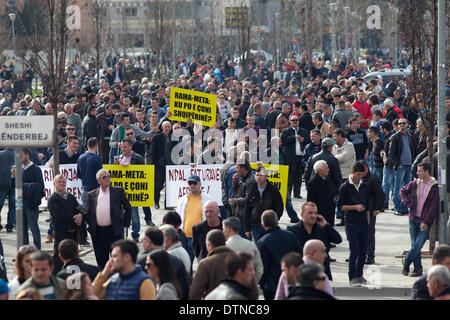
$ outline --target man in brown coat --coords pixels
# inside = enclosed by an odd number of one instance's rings
[[[192,282],[189,295],[189,300],[200,300],[218,286],[223,279],[227,276],[224,262],[229,255],[234,255],[235,251],[225,246],[226,240],[224,235],[221,230],[214,229],[214,230],[209,231],[206,237],[206,245],[208,253],[207,257],[203,259],[199,263]]]

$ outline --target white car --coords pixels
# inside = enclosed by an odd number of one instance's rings
[[[373,79],[377,77],[383,80],[383,86],[386,86],[391,80],[392,76],[397,76],[398,80],[400,80],[407,76],[411,74],[411,71],[408,69],[390,69],[388,70],[384,70],[368,73],[368,74],[364,76],[364,80],[367,84],[368,83]]]

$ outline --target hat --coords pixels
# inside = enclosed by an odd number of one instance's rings
[[[192,181],[195,182],[199,183],[200,181],[200,177],[197,175],[193,175],[189,177],[187,181],[190,182]]]
[[[141,93],[144,94],[150,94],[150,91],[149,90],[145,90]]]
[[[0,295],[2,295],[7,293],[11,290],[10,289],[8,285],[4,280],[0,278]]]
[[[330,138],[325,138],[324,140],[323,138],[322,145],[323,146],[325,146],[330,147],[328,146],[333,146],[334,144],[333,140]]]

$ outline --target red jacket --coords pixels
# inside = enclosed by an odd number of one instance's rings
[[[352,105],[353,107],[357,109],[357,112],[361,114],[363,117],[363,119],[367,119],[369,120],[371,119],[372,115],[371,109],[368,103],[366,102],[362,102],[362,103],[357,100],[355,100]],[[370,123],[370,121],[369,122],[360,124],[360,128],[368,128]]]
[[[403,115],[401,110],[402,109],[398,108],[394,103],[393,108],[397,113],[398,114],[398,118],[403,118]],[[383,110],[383,114],[382,117],[385,118],[387,111],[388,110]]]

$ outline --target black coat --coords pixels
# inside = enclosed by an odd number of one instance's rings
[[[88,139],[92,137],[96,137],[98,141],[99,138],[97,130],[96,117],[89,115],[87,115],[83,120],[81,129],[82,133],[81,133],[83,141],[82,140],[83,146],[84,147],[86,147]]]
[[[388,156],[388,161],[387,159],[386,167],[392,170],[397,170],[400,164],[400,158],[402,151],[403,145],[401,136],[402,136],[400,131],[394,134],[393,134],[390,140]],[[415,158],[415,152],[416,148],[414,139],[408,131],[407,134],[410,146],[411,160],[411,166]]]
[[[263,192],[262,198],[260,195],[257,184],[254,184],[251,189],[249,194],[246,199],[245,208],[245,231],[247,232],[251,231],[251,227],[261,227],[261,217],[262,213],[266,210],[274,210],[277,214],[279,220],[282,216],[284,207],[282,198],[280,193],[278,189],[271,183],[267,181],[267,185]]]
[[[131,206],[128,200],[122,187],[109,186],[110,194],[110,209],[111,221],[114,232],[115,237],[121,237],[124,227],[129,227],[131,222]],[[91,233],[91,234],[94,239],[96,235],[97,223],[96,211],[97,205],[97,201],[99,190],[99,188],[93,190],[88,193],[88,208],[87,221],[89,226],[87,230]],[[122,208],[124,209],[124,213],[122,213]]]
[[[301,247],[300,253],[303,254],[303,248],[306,242],[310,240],[315,239],[321,240],[324,244],[329,253],[331,243],[338,244],[342,242],[342,238],[339,233],[331,225],[327,223],[323,229],[317,222],[313,227],[311,233],[307,232],[303,225],[303,221],[301,221],[296,224],[287,227],[286,230],[294,234]],[[327,257],[324,262],[325,272],[327,275],[331,282],[333,280],[330,267],[330,259],[331,258]]]
[[[306,145],[310,143],[310,139],[309,134],[306,130],[301,127],[299,129],[296,133],[294,127],[290,127],[284,129],[281,134],[282,146],[284,152],[286,156],[285,163],[292,166],[295,162],[296,150],[296,139],[297,141],[296,135],[297,134],[304,138],[304,141],[300,143],[300,150],[302,151],[305,149]]]
[[[323,178],[320,175],[316,174],[306,183],[307,193],[307,202],[313,202],[317,205],[318,209],[318,213],[322,215],[327,214],[331,214],[335,212],[335,205],[334,198],[337,193],[337,189],[335,185],[330,176]]]
[[[65,199],[57,193],[55,191],[49,198],[47,204],[52,220],[56,235],[60,232],[67,232],[70,230],[76,230],[77,226],[74,221],[74,216],[80,213],[85,213],[85,211],[80,205],[75,197],[71,193],[67,193],[67,199]]]
[[[363,182],[366,182],[369,188],[368,206],[368,210],[371,214],[376,210],[378,211],[383,209],[384,205],[385,195],[383,191],[382,186],[377,176],[369,171],[366,177],[363,178]]]
[[[316,162],[320,160],[325,160],[329,168],[329,172],[328,176],[330,177],[334,184],[337,189],[338,189],[342,181],[342,176],[338,160],[330,152],[326,150],[322,150],[322,151],[312,156],[308,161],[306,166],[304,175],[305,181],[309,181],[313,173],[313,167]]]
[[[97,266],[92,265],[84,263],[81,259],[77,258],[75,259],[70,261],[65,264],[60,272],[58,272],[57,277],[62,278],[60,279],[66,280],[68,276],[69,276],[79,271],[82,272],[86,272],[89,276],[90,280],[93,282],[99,271]]]
[[[260,252],[261,258],[263,263],[264,271],[260,281],[260,286],[263,290],[271,292],[276,292],[277,287],[281,271],[280,265],[281,259],[286,253],[295,252],[302,254],[302,250],[298,241],[294,235],[287,231],[283,230],[282,231],[278,225],[268,229],[264,235],[257,241],[257,246]]]
[[[287,300],[335,300],[337,299],[333,297],[327,293],[323,291],[316,289],[313,287],[300,287],[296,286],[290,290],[290,292],[287,298]]]
[[[23,171],[22,181],[23,195],[23,205],[29,208],[34,208],[38,207],[41,203],[41,199],[45,196],[44,189],[44,182],[42,172],[40,168],[34,164],[30,166],[30,167]]]
[[[168,165],[172,164],[170,156],[171,156],[171,134],[167,137],[169,141],[168,143],[165,135],[162,131],[153,137],[152,152],[152,164],[159,165]]]
[[[210,229],[209,229],[207,221],[206,220],[204,221],[194,225],[193,227],[192,238],[192,248],[194,253],[198,260],[199,261],[207,256],[208,252],[206,246],[206,236]],[[219,216],[220,221],[220,225],[216,228],[222,231],[222,220]]]
[[[424,274],[414,283],[411,292],[411,299],[414,300],[432,300],[428,290],[426,277],[427,279],[427,274]]]

